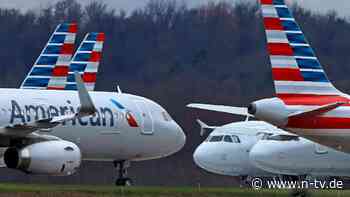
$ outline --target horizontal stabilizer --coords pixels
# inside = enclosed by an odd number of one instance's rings
[[[192,108],[200,109],[205,110],[213,111],[217,112],[221,112],[226,113],[238,115],[245,116],[253,117],[253,116],[249,114],[247,108],[243,107],[236,107],[220,105],[205,104],[191,103],[192,104],[188,104],[187,107]]]
[[[334,103],[333,103],[321,106],[313,109],[300,112],[293,113],[288,116],[288,118],[302,118],[314,116],[320,115],[330,111],[344,104],[346,104],[346,102],[336,102]]]

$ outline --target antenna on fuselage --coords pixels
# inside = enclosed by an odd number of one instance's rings
[[[122,91],[119,85],[117,85],[117,92],[118,94],[122,94]]]
[[[249,121],[250,116],[251,115],[247,114],[245,120],[245,122]]]

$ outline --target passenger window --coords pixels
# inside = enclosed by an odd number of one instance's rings
[[[233,135],[231,136],[235,144],[236,143],[240,143],[241,142],[238,136]]]
[[[210,140],[210,142],[219,142],[223,140],[223,136],[212,136]]]
[[[224,137],[224,142],[234,143],[233,142],[233,141],[231,137],[227,135],[225,136]]]

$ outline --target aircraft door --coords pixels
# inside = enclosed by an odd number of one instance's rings
[[[151,113],[149,108],[145,102],[141,100],[136,100],[134,101],[137,107],[137,108],[140,113],[141,125],[141,132],[144,134],[153,134],[154,130],[154,121]]]

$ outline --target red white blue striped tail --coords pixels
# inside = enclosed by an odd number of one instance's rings
[[[98,33],[92,32],[94,33],[88,33],[80,45],[72,60],[70,65],[68,74],[67,83],[65,87],[66,90],[76,90],[76,85],[74,77],[74,72],[76,71],[80,73],[87,89],[90,91],[94,90],[95,85],[96,81],[96,77],[101,57],[102,50],[105,37],[105,33]]]
[[[57,26],[54,32],[43,50],[30,71],[23,82],[20,88],[25,89],[54,89],[63,90],[65,86],[68,73],[68,67],[72,57],[74,49],[74,44],[76,36],[77,28],[77,24],[73,23],[64,23]]]
[[[276,95],[282,99],[294,97],[315,96],[330,96],[339,95],[342,93],[336,89],[328,79],[325,72],[313,51],[284,1],[285,0],[261,0],[261,7],[267,40],[267,47],[269,52],[273,75]]]

